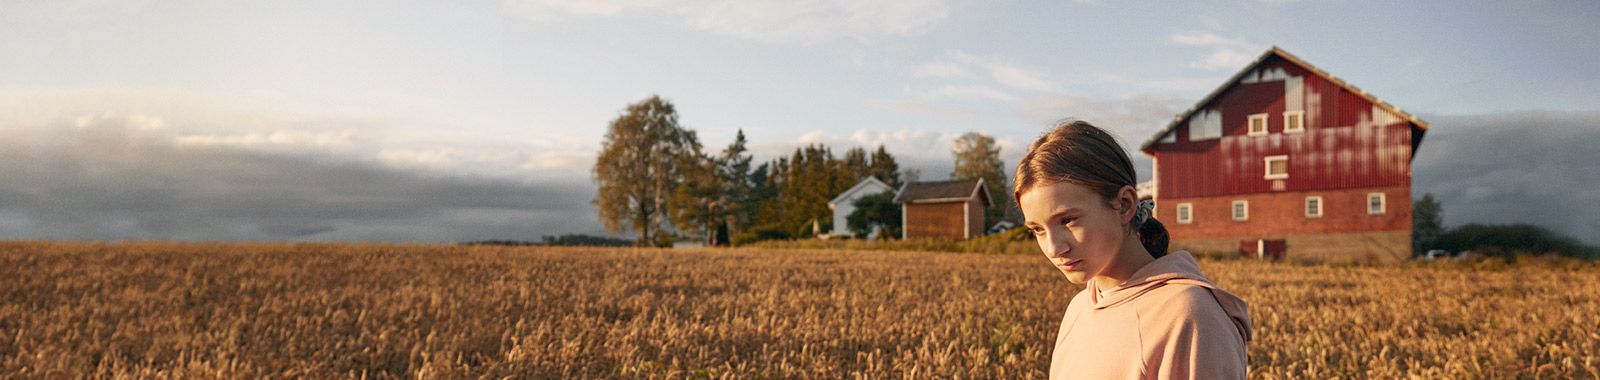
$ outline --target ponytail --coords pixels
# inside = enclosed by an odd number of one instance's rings
[[[1139,225],[1137,232],[1142,245],[1154,258],[1162,258],[1167,252],[1169,241],[1169,235],[1163,224],[1154,218],[1149,218]]]

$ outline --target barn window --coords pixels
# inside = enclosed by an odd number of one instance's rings
[[[1247,200],[1234,200],[1232,203],[1232,219],[1236,221],[1244,221],[1248,220],[1249,206]]]
[[[1284,118],[1284,133],[1298,133],[1304,131],[1304,111],[1286,111],[1283,116]]]
[[[1320,218],[1323,213],[1323,209],[1322,204],[1323,200],[1321,196],[1309,196],[1305,198],[1305,216],[1308,218]]]
[[[1372,215],[1384,214],[1386,211],[1386,194],[1382,193],[1369,193],[1367,197],[1368,213]]]
[[[1268,134],[1268,127],[1267,122],[1268,114],[1264,113],[1260,113],[1258,114],[1253,114],[1248,116],[1248,135],[1253,136],[1264,135]]]
[[[1193,222],[1192,207],[1193,209],[1192,203],[1179,203],[1176,208],[1177,220],[1178,224],[1189,224]]]
[[[1288,178],[1288,166],[1287,162],[1288,158],[1286,155],[1280,155],[1276,156],[1269,156],[1265,158],[1265,179],[1284,179]]]

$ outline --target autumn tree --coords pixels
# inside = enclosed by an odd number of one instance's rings
[[[655,94],[645,99],[629,105],[623,113],[611,122],[593,170],[598,189],[594,202],[597,206],[599,218],[605,228],[612,233],[630,231],[637,232],[638,244],[645,245],[655,241],[669,217],[668,206],[685,170],[685,157],[695,155],[699,149],[695,133],[680,126],[679,117],[671,103]]]
[[[1006,190],[1007,186],[1004,164],[999,158],[1000,148],[992,137],[976,132],[968,132],[957,138],[952,148],[955,158],[955,167],[950,177],[957,180],[983,179],[993,204],[985,212],[985,226],[992,225],[1005,217],[1012,206]]]

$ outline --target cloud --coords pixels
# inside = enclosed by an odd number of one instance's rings
[[[1174,96],[1161,96],[1145,94],[1115,99],[1056,94],[1032,99],[1018,106],[1016,112],[1017,117],[1033,124],[1044,125],[1068,118],[1088,121],[1118,134],[1121,138],[1141,142],[1168,124],[1174,116],[1185,110],[1190,100]]]
[[[196,134],[179,136],[176,140],[177,145],[188,146],[225,146],[245,148],[314,148],[318,149],[354,146],[355,131],[347,129],[346,130],[322,132],[313,132],[290,130],[278,130],[264,133],[256,132],[226,135],[212,134]]]
[[[599,231],[590,202],[594,189],[585,177],[534,182],[436,171],[397,168],[382,161],[307,151],[264,151],[251,144],[272,139],[219,139],[229,143],[187,143],[177,132],[147,128],[150,121],[128,116],[101,115],[70,124],[36,128],[8,127],[0,130],[0,190],[0,239],[95,239],[421,241],[442,242],[487,239],[538,239],[541,235]]]
[[[963,66],[950,62],[939,61],[927,63],[913,70],[913,77],[950,78],[970,78],[974,76]]]
[[[1449,225],[1528,223],[1543,226],[1591,244],[1600,244],[1600,164],[1600,155],[1591,145],[1600,138],[1600,113],[1523,112],[1472,116],[1425,116],[1432,124],[1413,162],[1414,194],[1433,193],[1443,206],[1445,223]]]
[[[842,156],[846,150],[856,147],[872,150],[881,145],[891,154],[902,169],[919,169],[922,173],[921,180],[935,180],[944,178],[953,168],[952,142],[958,137],[959,133],[940,132],[922,129],[907,129],[888,131],[861,129],[843,135],[817,130],[805,133],[793,141],[758,140],[751,143],[750,147],[752,155],[759,163],[791,155],[796,148],[813,144],[820,144],[831,148],[836,156]]]
[[[963,51],[951,51],[945,53],[945,57],[927,65],[947,65],[959,68],[969,68],[974,71],[984,72],[988,74],[989,79],[1000,85],[1018,90],[1041,92],[1056,91],[1058,87],[1057,81],[1051,78],[1052,75],[1042,70],[1023,66],[998,57],[974,55]]]
[[[1200,58],[1190,63],[1188,67],[1206,70],[1236,70],[1241,69],[1255,58],[1265,47],[1242,38],[1226,37],[1209,32],[1187,32],[1174,34],[1169,38],[1172,42],[1180,45],[1201,47],[1208,49]]]
[[[701,31],[742,39],[765,42],[817,43],[843,39],[866,41],[923,34],[949,16],[949,9],[942,0],[849,1],[845,0],[793,1],[773,0],[729,0],[707,1],[681,0],[593,1],[542,0],[505,0],[502,7],[508,14],[536,21],[550,21],[572,17],[613,17],[629,13],[664,14],[672,16]]]
[[[992,87],[981,85],[945,85],[931,91],[929,95],[936,97],[969,98],[982,98],[1003,101],[1015,100],[1016,96],[1010,94]]]

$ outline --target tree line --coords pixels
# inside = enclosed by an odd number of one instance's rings
[[[1509,224],[1493,224],[1469,223],[1449,229],[1443,227],[1443,206],[1430,192],[1413,203],[1413,256],[1419,256],[1428,250],[1439,249],[1456,254],[1471,250],[1485,257],[1493,257],[1511,261],[1519,254],[1554,255],[1587,259],[1600,259],[1600,248],[1585,244],[1578,240],[1543,227],[1525,223]]]
[[[832,148],[817,143],[796,148],[791,154],[755,165],[743,130],[721,151],[706,151],[695,132],[681,124],[675,105],[655,94],[629,106],[610,123],[592,173],[598,188],[595,202],[601,223],[611,233],[634,232],[637,245],[669,246],[675,235],[696,236],[708,246],[759,240],[809,237],[824,231],[866,231],[881,226],[891,231],[884,236],[897,236],[901,215],[890,191],[860,202],[848,226],[834,226],[827,202],[869,175],[895,188],[920,176],[916,169],[903,169],[881,144],[872,150],[853,146],[837,156]],[[956,167],[952,179],[985,178],[997,206],[990,213],[990,223],[1006,216],[1010,208],[1006,182],[998,146],[992,137],[970,132],[955,141]]]
[[[639,245],[670,245],[674,233],[699,237],[707,245],[727,244],[734,236],[749,239],[806,236],[816,231],[832,229],[827,201],[868,175],[896,187],[903,174],[893,156],[881,145],[871,152],[859,147],[847,149],[841,157],[824,145],[814,144],[798,148],[790,155],[754,166],[742,129],[731,143],[719,152],[707,152],[694,131],[681,125],[674,104],[654,95],[628,106],[621,116],[611,122],[592,173],[599,188],[595,202],[603,226],[612,233],[633,232]]]

